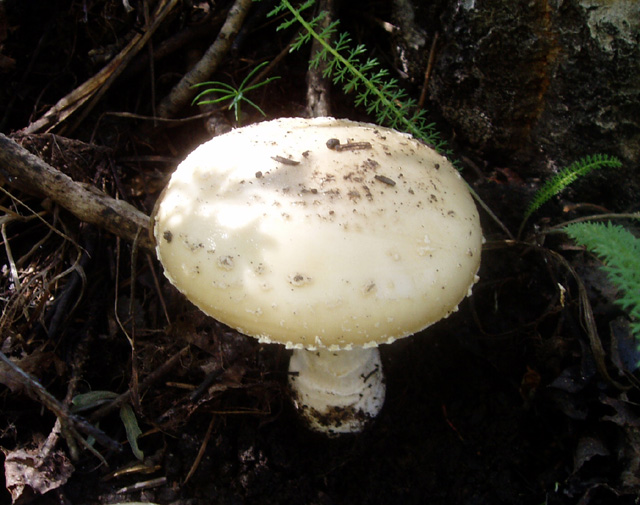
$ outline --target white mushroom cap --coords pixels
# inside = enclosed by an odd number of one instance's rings
[[[176,169],[157,209],[154,228],[158,256],[170,281],[204,312],[247,335],[297,348],[349,349],[353,346],[373,346],[415,333],[451,313],[472,288],[479,265],[482,238],[477,210],[458,172],[445,157],[410,136],[377,126],[330,118],[285,118],[240,128],[210,140],[193,151]]]

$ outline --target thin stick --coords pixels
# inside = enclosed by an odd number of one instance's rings
[[[61,421],[63,432],[65,426],[72,428],[94,437],[98,443],[110,449],[117,451],[121,451],[121,445],[109,437],[101,430],[97,428],[81,417],[71,413],[65,405],[60,402],[38,382],[7,357],[4,353],[0,352],[0,360],[8,367],[7,370],[11,378],[23,386],[26,391],[48,409],[54,413]]]
[[[143,392],[161,377],[166,374],[189,349],[189,346],[186,346],[146,377],[139,385],[139,391]],[[111,402],[103,406],[94,412],[89,418],[91,422],[95,422],[111,412],[119,408],[121,404],[130,400],[131,396],[131,391],[129,390],[120,395]]]
[[[311,117],[319,117],[331,115],[330,99],[331,78],[325,75],[325,71],[327,67],[326,61],[321,60],[318,66],[309,66],[307,73],[307,114]],[[318,11],[325,13],[318,28],[322,30],[329,26],[333,17],[333,0],[320,0],[317,7]],[[322,46],[318,40],[313,39],[311,50],[311,59],[322,50]]]
[[[438,31],[434,35],[434,36],[430,50],[428,62],[424,78],[421,94],[418,101],[417,106],[419,109],[423,108],[426,98],[428,85],[432,71],[435,59],[435,52],[438,39]]]
[[[564,228],[571,224],[600,220],[623,219],[640,219],[640,212],[633,213],[608,213],[585,216],[573,219],[551,227],[540,232],[544,234],[557,233],[559,232],[564,233]]]
[[[204,438],[194,461],[185,479],[183,484],[186,484],[190,479],[197,469],[205,453],[206,448],[210,439],[216,418],[215,414],[211,419]]]
[[[152,258],[150,254],[146,255],[150,271],[152,275],[154,285],[156,289],[166,320],[168,325],[171,325],[171,319],[169,313],[160,285],[158,277],[156,273],[155,266]]]
[[[17,268],[12,253],[8,238],[6,232],[6,221],[1,223],[0,230],[1,234],[5,247],[5,251],[10,268],[10,273],[17,290],[20,290],[21,286],[21,283]]]
[[[620,383],[612,378],[607,369],[605,360],[606,354],[598,333],[594,315],[588,295],[587,290],[581,278],[567,259],[557,252],[539,245],[514,239],[488,242],[483,246],[483,250],[491,250],[506,247],[521,247],[533,249],[542,253],[548,255],[565,268],[570,274],[576,283],[578,290],[578,297],[580,312],[582,318],[583,328],[586,332],[597,369],[603,379],[615,387],[620,390],[628,390],[629,387]]]
[[[73,126],[74,129],[86,116],[138,52],[142,49],[165,18],[177,4],[178,0],[161,0],[156,9],[153,22],[145,33],[136,33],[128,45],[95,75],[60,100],[39,119],[23,129],[22,133],[29,134],[44,131],[49,131],[62,122],[87,102],[91,100]]]
[[[505,233],[509,237],[512,241],[514,238],[510,231],[495,214],[481,198],[468,182],[466,184],[468,189],[472,196],[476,202],[489,216]]]

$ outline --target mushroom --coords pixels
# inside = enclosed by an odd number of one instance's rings
[[[157,206],[153,224],[158,256],[169,280],[202,311],[243,333],[266,343],[281,343],[294,350],[290,363],[290,383],[296,407],[314,429],[330,434],[359,431],[381,410],[386,391],[378,346],[415,333],[452,313],[477,280],[482,239],[477,210],[461,175],[444,156],[407,134],[369,124],[331,118],[282,118],[233,130],[199,146],[178,166]]]

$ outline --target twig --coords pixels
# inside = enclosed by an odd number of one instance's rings
[[[139,239],[139,235],[137,235],[133,243],[130,264],[131,262],[130,293],[130,302],[127,317],[128,315],[129,328],[125,327],[119,316],[118,305],[120,304],[118,294],[120,290],[119,286],[121,253],[120,240],[118,239],[116,245],[116,262],[115,283],[114,312],[117,323],[127,339],[129,343],[131,351],[131,377],[129,387],[130,398],[134,409],[139,410],[140,405],[139,401],[138,366],[138,361],[136,347],[136,337],[135,315],[133,315],[133,305],[135,298],[135,279],[137,251],[137,243]]]
[[[210,439],[217,416],[213,415],[211,419],[204,438],[200,446],[199,450],[193,463],[183,483],[183,485],[187,483],[193,475],[197,469],[205,453],[206,448]]]
[[[47,333],[50,340],[55,341],[61,328],[64,328],[63,321],[68,318],[74,312],[83,296],[87,281],[85,270],[88,265],[92,255],[93,250],[92,243],[94,238],[91,233],[87,233],[91,241],[86,241],[89,246],[90,250],[85,248],[78,252],[78,256],[73,266],[73,269],[69,271],[70,277],[59,295],[57,295],[53,310],[53,314],[50,319],[48,326]],[[75,302],[72,303],[72,297],[79,290]]]
[[[52,395],[40,384],[5,355],[4,353],[0,352],[0,359],[8,368],[5,369],[13,380],[20,383],[24,387],[28,394],[36,399],[60,419],[62,432],[65,433],[65,428],[69,428],[72,433],[76,430],[91,436],[95,438],[97,442],[107,448],[117,451],[121,451],[121,445],[109,437],[101,430],[97,428],[81,417],[70,413],[67,407],[59,401]],[[72,440],[70,446],[74,445]]]
[[[139,385],[139,391],[143,392],[161,377],[168,372],[189,349],[189,346],[186,346],[146,377]],[[129,401],[131,398],[131,391],[129,390],[120,395],[111,402],[103,406],[97,410],[89,417],[90,421],[95,422],[111,412],[117,409],[125,402]]]
[[[209,37],[214,29],[224,21],[224,15],[217,12],[211,12],[203,19],[196,24],[186,26],[181,30],[171,35],[165,40],[159,41],[157,47],[154,47],[153,58],[158,61],[179,51],[183,51],[192,41]],[[149,66],[149,54],[141,52],[137,58],[128,66],[122,77],[127,80],[137,78],[136,75],[146,71]]]
[[[629,386],[624,385],[612,378],[607,369],[606,362],[606,353],[599,336],[593,312],[586,288],[580,277],[568,260],[556,251],[535,244],[512,239],[508,240],[493,241],[484,245],[483,250],[489,250],[504,247],[514,247],[516,246],[534,249],[550,256],[567,270],[573,278],[578,288],[578,298],[583,327],[588,337],[591,350],[598,371],[602,378],[611,385],[620,390],[628,390]]]
[[[10,267],[10,271],[13,282],[18,290],[21,288],[21,282],[13,256],[8,238],[6,234],[6,222],[2,222],[0,228],[0,232],[4,243],[6,256]]]
[[[580,277],[570,263],[562,256],[558,253],[552,250],[546,249],[545,252],[549,254],[569,271],[577,285],[581,312],[585,330],[589,339],[589,343],[593,354],[597,369],[603,378],[610,384],[620,390],[627,390],[630,386],[623,385],[612,378],[609,373],[606,366],[605,359],[606,354],[599,336],[592,308],[588,296],[586,288]]]
[[[552,226],[545,230],[540,231],[541,234],[561,233],[565,232],[564,228],[571,224],[601,220],[622,219],[640,219],[640,212],[633,213],[607,213],[584,216],[578,218],[563,222],[557,225]]]
[[[509,239],[514,240],[514,237],[508,228],[502,222],[486,203],[482,199],[468,182],[465,181],[468,189],[472,196],[476,202],[503,231]]]
[[[416,107],[422,109],[426,100],[428,85],[434,64],[435,58],[435,52],[437,44],[438,38],[438,32],[435,32],[430,51],[427,66],[425,72],[421,94]]]
[[[226,20],[213,44],[208,49],[200,60],[180,81],[160,103],[157,108],[157,115],[161,117],[174,117],[179,110],[191,101],[198,91],[193,88],[194,85],[205,81],[214,73],[223,57],[226,55],[246,16],[253,0],[236,0],[231,8]]]
[[[4,178],[9,185],[28,194],[47,197],[68,210],[81,220],[99,226],[120,237],[132,242],[141,230],[139,246],[153,252],[154,246],[148,232],[150,224],[149,217],[125,201],[115,200],[92,186],[77,183],[65,174],[59,171],[25,149],[12,140],[0,133],[0,178]]]
[[[330,91],[332,79],[327,75],[325,75],[325,70],[327,66],[326,61],[321,60],[319,65],[315,66],[310,66],[307,72],[307,114],[311,117],[330,116]],[[331,22],[333,15],[333,0],[320,0],[317,7],[319,11],[325,13],[318,28],[325,29]],[[318,40],[313,39],[311,50],[311,59],[317,53],[322,50],[322,46]]]
[[[149,58],[149,67],[150,89],[150,100],[152,111],[152,115],[156,117],[156,91],[155,84],[156,80],[155,75],[155,67],[154,48],[153,41],[149,40],[147,47]],[[150,27],[151,23],[149,9],[149,4],[148,0],[145,0],[143,4],[143,9],[146,27]],[[156,122],[154,120],[154,127],[156,126]]]
[[[147,263],[153,279],[153,283],[157,292],[159,299],[161,305],[168,325],[171,325],[171,320],[168,309],[162,291],[158,277],[156,273],[154,262],[150,254],[146,254]]]
[[[265,67],[249,82],[248,87],[250,87],[264,80],[273,73],[274,68],[291,52],[291,48],[299,33],[301,33],[302,29],[299,29],[288,44],[280,51],[276,57],[271,60],[269,64]]]
[[[22,133],[29,134],[43,131],[49,131],[66,119],[88,101],[92,100],[84,110],[82,115],[77,119],[72,128],[76,127],[86,116],[138,52],[142,49],[153,34],[173,8],[179,0],[161,0],[158,5],[154,14],[154,18],[148,30],[142,34],[136,33],[132,39],[121,52],[95,75],[60,100],[39,119],[23,129]]]
[[[126,494],[131,493],[137,491],[148,489],[165,485],[167,481],[167,477],[161,477],[153,479],[147,481],[139,482],[132,485],[121,488],[116,491],[117,494]]]

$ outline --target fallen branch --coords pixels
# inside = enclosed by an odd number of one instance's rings
[[[236,0],[230,10],[225,22],[213,44],[209,47],[198,63],[190,70],[161,102],[158,106],[157,111],[158,116],[165,118],[173,117],[183,107],[189,104],[198,91],[193,88],[194,85],[205,81],[214,73],[223,57],[226,55],[246,16],[253,0]]]
[[[68,210],[80,220],[95,225],[131,242],[137,241],[138,246],[150,251],[155,249],[149,234],[150,218],[125,201],[114,199],[92,186],[76,182],[65,174],[59,171],[25,149],[11,139],[0,133],[0,177],[10,186],[27,194],[49,198]]]
[[[73,439],[80,441],[78,431],[93,437],[97,442],[107,448],[118,452],[122,450],[121,445],[112,439],[99,429],[81,417],[71,413],[68,408],[52,395],[39,383],[7,357],[4,353],[0,352],[0,361],[2,365],[0,377],[3,383],[14,384],[20,384],[30,396],[38,401],[49,410],[54,413],[62,425],[63,434],[67,429],[70,445],[73,445]]]

